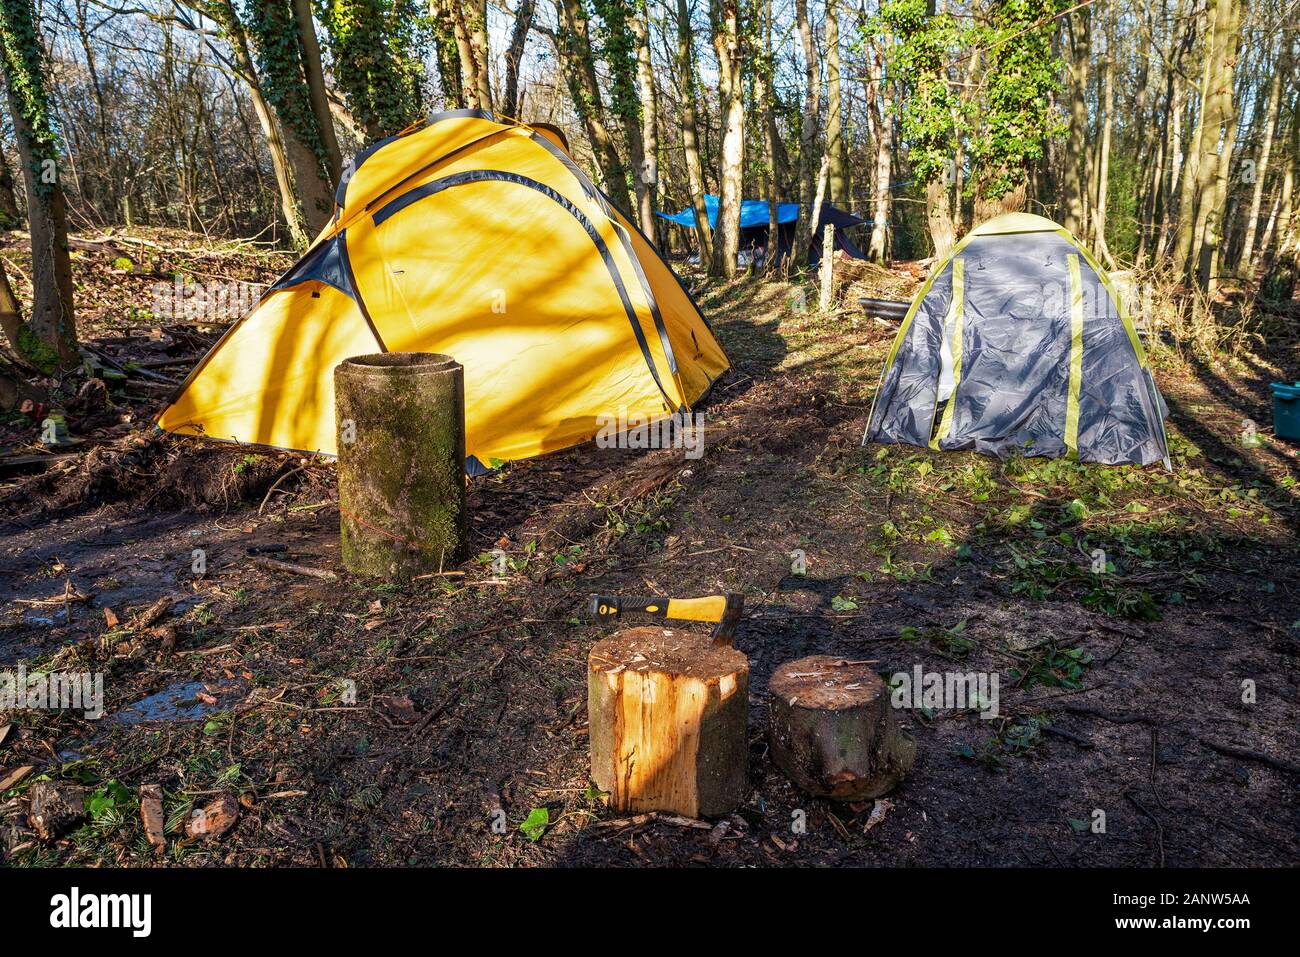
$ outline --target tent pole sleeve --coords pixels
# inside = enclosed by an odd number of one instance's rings
[[[962,355],[964,332],[964,259],[955,259],[952,264],[953,276],[953,303],[954,325],[951,347],[953,358],[953,389],[944,410],[938,431],[930,441],[930,448],[938,450],[940,441],[946,438],[950,433],[962,371]]]
[[[1067,258],[1069,268],[1071,337],[1070,342],[1069,377],[1064,441],[1067,447],[1067,457],[1078,460],[1078,439],[1083,345],[1082,340],[1084,316],[1083,293],[1079,255],[1072,253]]]

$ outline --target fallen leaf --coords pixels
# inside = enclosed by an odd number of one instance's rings
[[[111,607],[106,607],[103,609],[106,625],[110,630],[118,627],[120,622],[118,617]]]
[[[402,695],[398,696],[383,696],[376,699],[375,704],[391,718],[400,723],[414,723],[418,717],[418,713],[413,701],[407,696]]]

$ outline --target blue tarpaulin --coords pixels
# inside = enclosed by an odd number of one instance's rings
[[[847,228],[871,223],[828,203],[822,203],[807,260],[815,265],[821,256],[823,227],[828,224],[836,226],[835,242],[838,248],[851,257],[859,259],[865,258],[844,232]],[[744,234],[744,230],[766,230],[770,223],[770,206],[768,202],[757,200],[742,200],[740,226],[742,233],[742,246],[746,248],[757,245],[763,233]],[[793,244],[795,227],[799,209],[799,203],[780,203],[778,207],[778,259],[788,255]],[[695,215],[692,207],[674,215],[657,212],[662,218],[691,229],[695,229]],[[719,196],[706,194],[705,201],[710,226],[716,229],[719,207]],[[763,250],[759,245],[760,258]]]
[[[742,200],[740,223],[741,229],[759,226],[768,226],[770,222],[770,207],[768,202],[756,200]],[[661,217],[680,225],[692,228],[696,225],[695,214],[693,208],[688,208],[677,214],[656,213]],[[799,207],[798,203],[780,203],[778,207],[778,223],[791,223],[796,221]],[[710,227],[716,227],[719,207],[719,196],[706,194],[705,201]]]

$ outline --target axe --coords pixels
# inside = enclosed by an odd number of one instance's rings
[[[591,616],[599,620],[617,620],[630,613],[662,619],[715,623],[712,636],[714,646],[729,646],[733,643],[736,627],[743,613],[744,599],[743,594],[729,593],[695,598],[639,597],[596,595],[590,595],[589,609]]]

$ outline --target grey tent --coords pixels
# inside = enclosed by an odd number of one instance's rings
[[[1016,212],[986,222],[964,237],[950,257],[935,268],[910,307],[886,361],[863,442],[905,443],[945,450],[971,449],[992,455],[1063,456],[1104,464],[1169,462],[1163,420],[1167,412],[1134,327],[1100,266],[1069,231],[1042,217]]]

